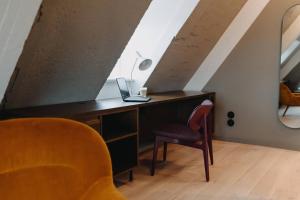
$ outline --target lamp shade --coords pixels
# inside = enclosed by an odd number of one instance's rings
[[[144,59],[139,65],[139,69],[140,71],[144,71],[150,68],[152,64],[152,60],[150,59]]]

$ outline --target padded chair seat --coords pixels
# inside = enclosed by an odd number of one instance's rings
[[[188,142],[195,141],[199,141],[197,140],[201,139],[201,135],[197,132],[195,132],[184,124],[166,124],[156,129],[158,130],[154,130],[154,134],[157,136],[170,137],[168,138],[176,139],[184,141],[190,141]]]

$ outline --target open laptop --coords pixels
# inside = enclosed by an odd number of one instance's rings
[[[118,78],[116,79],[121,95],[124,102],[147,102],[151,100],[151,98],[150,97],[136,96],[131,96],[126,82],[125,78]]]

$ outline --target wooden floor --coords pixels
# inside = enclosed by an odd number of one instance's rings
[[[214,147],[215,165],[210,167],[211,181],[206,184],[204,173],[202,154],[199,150],[173,145],[170,146],[168,156],[168,163],[159,163],[155,177],[150,177],[148,167],[151,156],[151,152],[145,153],[142,157],[141,162],[141,166],[135,170],[135,180],[131,183],[127,183],[119,188],[122,193],[130,200],[230,200],[293,200],[300,199],[300,152],[243,144],[214,141]]]

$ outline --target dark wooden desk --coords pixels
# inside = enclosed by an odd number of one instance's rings
[[[120,98],[73,103],[44,106],[9,110],[3,111],[2,115],[6,118],[33,117],[60,117],[72,119],[82,122],[92,127],[100,133],[106,142],[111,154],[114,174],[132,170],[138,163],[138,153],[152,146],[154,140],[152,133],[153,128],[162,123],[177,121],[186,122],[193,109],[205,99],[215,100],[215,93],[188,92],[178,91],[150,95],[152,100],[148,102],[141,103],[131,102],[123,102]]]

